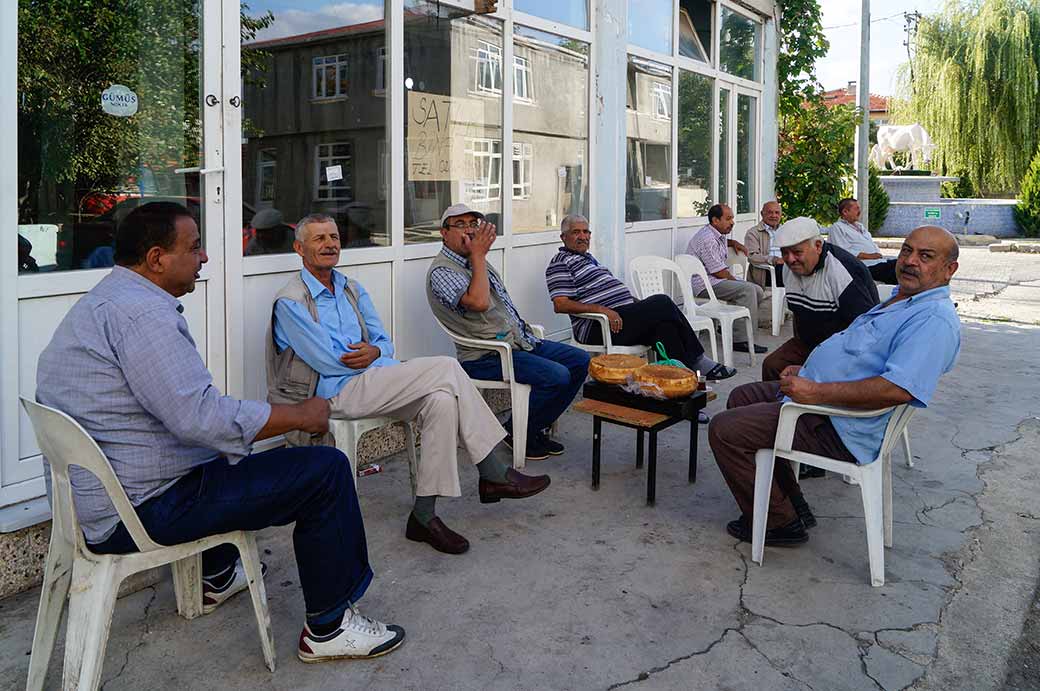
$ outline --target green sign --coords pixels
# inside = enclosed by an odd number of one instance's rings
[[[938,220],[941,219],[941,212],[940,208],[925,208],[924,213],[924,219],[934,219]]]

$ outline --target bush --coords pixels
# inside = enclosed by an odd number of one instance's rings
[[[1014,211],[1016,221],[1025,235],[1029,237],[1040,237],[1040,148],[1039,148],[1022,180],[1019,202]]]
[[[870,164],[868,182],[869,208],[869,231],[874,232],[879,230],[884,223],[889,209],[890,199],[888,194],[880,180],[878,169]]]
[[[955,183],[949,182],[941,184],[941,194],[942,198],[973,198],[977,197],[977,193],[967,171],[963,170],[959,170],[953,175],[960,179]]]

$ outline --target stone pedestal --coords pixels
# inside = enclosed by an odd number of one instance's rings
[[[890,198],[890,204],[884,224],[874,235],[881,237],[904,237],[915,228],[924,225],[938,225],[956,234],[971,235],[991,235],[997,237],[1014,237],[1020,234],[1012,212],[1017,200],[991,199],[941,199],[941,183],[958,181],[957,177],[925,176],[881,176],[880,180]]]

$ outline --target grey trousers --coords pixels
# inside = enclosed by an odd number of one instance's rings
[[[714,284],[713,288],[717,298],[721,301],[745,307],[750,309],[752,328],[759,328],[759,305],[765,298],[764,289],[752,282],[740,280],[730,280],[726,279]],[[733,343],[743,343],[747,341],[746,330],[739,327],[734,329]],[[708,297],[707,289],[701,291],[697,297],[704,298]]]
[[[474,464],[481,462],[507,434],[455,357],[438,356],[412,359],[393,366],[372,368],[360,375],[353,377],[330,402],[332,417],[355,418],[386,416],[400,420],[417,420],[422,442],[417,474],[417,496],[461,496],[456,450],[461,446]]]

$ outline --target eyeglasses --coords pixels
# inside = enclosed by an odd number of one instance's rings
[[[461,221],[449,224],[450,227],[461,230],[469,228],[478,228],[480,224],[479,220],[473,220],[469,222]]]

